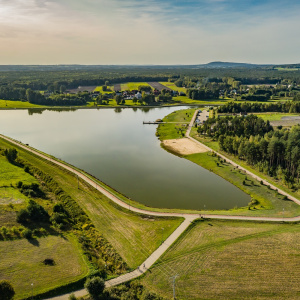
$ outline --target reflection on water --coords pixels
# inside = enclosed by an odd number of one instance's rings
[[[163,117],[171,112],[180,109],[173,107],[165,107],[163,108],[154,108],[82,109],[30,109],[27,114],[26,110],[0,111],[0,126],[2,133],[62,159],[85,170],[122,193],[135,200],[149,206],[175,208],[198,209],[227,209],[236,206],[245,206],[249,201],[249,196],[231,184],[214,174],[191,162],[168,153],[160,147],[160,141],[155,137],[156,125],[143,125],[143,121],[152,121]]]

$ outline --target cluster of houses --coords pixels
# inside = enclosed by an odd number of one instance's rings
[[[125,100],[131,100],[135,98],[138,100],[142,99],[142,94],[140,91],[136,90],[130,90],[132,91],[127,90],[125,91],[117,91],[113,93],[105,93],[107,99],[112,99],[115,95],[118,96],[123,96],[121,97]],[[148,92],[150,91],[145,91],[146,96],[147,95],[152,94],[156,97],[160,95],[161,93],[162,92],[157,89],[152,90],[154,91]],[[91,95],[92,98],[97,98],[101,93],[98,91],[94,91]],[[176,91],[170,90],[169,91],[172,95],[173,96],[177,96],[180,94]]]

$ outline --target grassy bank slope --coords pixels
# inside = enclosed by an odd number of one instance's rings
[[[263,185],[258,181],[249,176],[247,176],[239,170],[234,168],[231,164],[218,160],[217,157],[212,156],[210,152],[205,153],[200,153],[186,156],[184,157],[224,178],[251,196],[253,201],[249,208],[233,209],[225,213],[235,215],[264,216],[291,217],[300,215],[300,206],[291,201],[284,200],[283,196],[268,188],[267,186]],[[255,203],[256,199],[259,203]]]
[[[176,280],[176,299],[298,299],[300,296],[298,283],[300,279],[298,269],[300,250],[298,241],[300,237],[300,225],[281,225],[240,222],[216,221],[205,221],[198,223],[179,239],[175,245],[162,257],[163,263],[155,265],[143,279],[143,283],[149,288],[168,299],[172,299],[172,289],[170,277],[178,273],[179,277]]]

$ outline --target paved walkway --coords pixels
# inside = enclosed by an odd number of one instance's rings
[[[291,222],[300,221],[300,216],[289,218],[252,217],[248,216],[231,216],[225,215],[195,214],[154,212],[133,207],[118,198],[91,178],[70,166],[45,155],[32,148],[17,141],[0,134],[0,137],[30,152],[51,162],[68,170],[80,178],[88,183],[106,196],[120,206],[135,212],[148,215],[157,216],[183,217],[185,220],[162,244],[159,248],[150,255],[136,270],[113,279],[106,281],[106,286],[108,287],[117,285],[138,277],[147,271],[177,239],[188,227],[193,220],[201,217],[214,219],[237,220],[262,221],[275,222]],[[228,162],[249,174],[258,180],[262,180],[266,185],[270,185],[272,189],[277,189],[282,194],[287,196],[296,203],[300,205],[300,201],[294,197],[281,190],[247,170],[238,165],[224,156],[189,136],[190,132],[198,112],[196,111],[189,125],[186,133],[186,137],[200,144],[208,150],[216,153]],[[53,300],[68,300],[69,294],[65,294],[57,297],[51,298]],[[86,295],[86,290],[84,289],[74,292],[77,297]],[[203,114],[207,115],[207,111],[202,111]]]
[[[270,183],[264,179],[258,176],[246,169],[237,164],[223,155],[210,148],[202,143],[195,139],[190,136],[190,132],[195,120],[198,111],[196,111],[190,124],[186,133],[186,137],[206,148],[207,150],[215,153],[223,159],[244,172],[259,181],[262,181],[264,185],[269,185],[271,189],[276,190],[283,195],[287,196],[289,199],[300,205],[300,200],[291,195]],[[202,114],[206,116],[208,111],[204,111],[200,114],[202,115]]]

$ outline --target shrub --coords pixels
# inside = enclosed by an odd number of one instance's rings
[[[40,205],[34,201],[32,200],[30,200],[27,209],[28,212],[31,220],[38,221],[42,221],[46,222],[49,221],[49,215],[45,209]]]
[[[5,280],[1,280],[0,283],[0,294],[1,300],[8,300],[12,299],[15,294],[14,288],[13,287],[9,281]]]
[[[68,300],[77,300],[77,299],[74,293],[73,293],[69,295]]]
[[[20,210],[17,214],[17,222],[20,223],[26,223],[29,219],[30,217],[28,211],[25,209]]]
[[[50,218],[51,223],[64,224],[65,222],[65,215],[61,213],[56,212],[52,214],[51,219]]]
[[[92,298],[93,299],[98,299],[101,294],[102,294],[105,287],[105,283],[103,279],[99,277],[94,277],[92,278],[88,278],[85,283],[84,286]]]
[[[43,260],[43,264],[46,265],[52,266],[56,264],[55,263],[54,259],[50,258],[47,258]]]
[[[32,237],[32,231],[29,229],[25,229],[22,234],[24,238],[29,239],[33,238]]]

